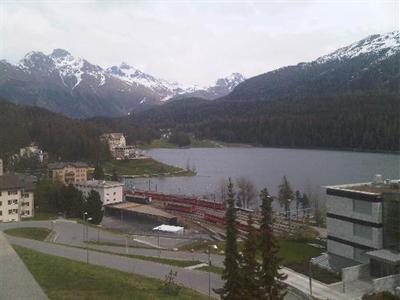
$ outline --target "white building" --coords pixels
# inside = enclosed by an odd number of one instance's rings
[[[85,197],[89,194],[91,190],[97,191],[100,195],[100,198],[104,206],[105,205],[118,203],[123,201],[123,184],[119,182],[110,181],[96,180],[90,180],[88,181],[80,182],[75,184],[75,187],[82,192]]]
[[[19,174],[3,174],[3,170],[1,166],[0,171],[0,194],[0,222],[20,221],[23,218],[34,217],[34,198],[33,191],[34,187],[32,177]]]
[[[47,158],[47,153],[40,149],[37,144],[33,143],[25,147],[21,148],[20,149],[20,157],[35,157],[41,162],[43,162],[45,158],[46,156]]]

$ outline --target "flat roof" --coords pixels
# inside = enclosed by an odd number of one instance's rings
[[[395,264],[396,265],[400,264],[400,252],[394,250],[388,249],[378,249],[380,250],[375,250],[364,253],[371,258],[391,264]]]
[[[156,227],[151,230],[157,231],[161,231],[174,233],[179,232],[184,230],[184,228],[180,226],[175,226],[162,224],[162,225]]]
[[[116,181],[112,181],[96,180],[92,179],[94,180],[90,180],[77,183],[75,185],[79,187],[80,186],[96,188],[108,188],[117,187],[121,187],[124,185],[121,183]]]
[[[147,204],[143,204],[128,202],[123,202],[118,204],[112,205],[107,205],[110,207],[128,211],[136,212],[138,213],[157,216],[158,217],[162,217],[167,219],[171,219],[176,217],[175,216],[169,213],[159,209]]]
[[[400,193],[400,179],[395,180],[391,180],[387,183],[371,183],[373,182],[359,183],[347,184],[331,186],[326,186],[325,188],[329,189],[344,190],[362,193],[374,195],[379,195],[383,193]]]

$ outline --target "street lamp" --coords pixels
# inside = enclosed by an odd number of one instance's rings
[[[208,272],[209,286],[209,299],[211,299],[211,249],[217,250],[218,249],[217,245],[208,245],[208,262],[209,268]]]
[[[310,295],[312,298],[312,265],[314,261],[314,258],[311,258],[309,262],[309,283]]]
[[[88,265],[89,262],[89,256],[88,243],[86,243],[86,261]],[[94,218],[90,217],[87,220],[86,225],[87,237],[87,241],[88,239],[88,222],[92,221],[93,219]]]
[[[83,221],[83,225],[82,223],[83,229],[83,241],[85,241],[85,220],[88,213],[86,212],[84,212],[82,217]]]

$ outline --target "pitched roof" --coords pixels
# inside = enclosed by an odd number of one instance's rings
[[[35,178],[31,176],[27,176],[22,174],[17,174],[11,173],[13,174],[5,174],[2,176],[0,176],[0,190],[21,189],[29,190],[33,190]]]
[[[88,166],[88,164],[84,162],[56,162],[54,163],[49,163],[48,165],[48,169],[52,170],[55,169],[62,169],[70,165],[76,168],[87,168]]]

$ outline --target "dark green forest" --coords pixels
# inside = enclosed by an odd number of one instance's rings
[[[169,128],[192,133],[198,138],[204,138],[266,146],[281,147],[324,148],[383,151],[400,151],[400,129],[399,125],[400,101],[398,93],[385,90],[363,91],[317,96],[279,98],[273,101],[250,101],[230,102],[206,101],[198,99],[188,99],[180,100],[146,111],[135,118],[138,123],[157,128]]]
[[[109,155],[107,147],[100,142],[99,137],[102,133],[106,132],[121,131],[127,134],[128,142],[133,143],[148,141],[156,137],[157,132],[134,124],[131,120],[98,119],[79,120],[71,119],[60,114],[51,112],[41,108],[13,104],[1,98],[0,103],[0,157],[6,158],[11,155],[19,151],[19,148],[27,145],[33,141],[38,143],[43,150],[49,153],[51,160],[81,160],[93,162],[100,160],[105,160],[109,159]]]

